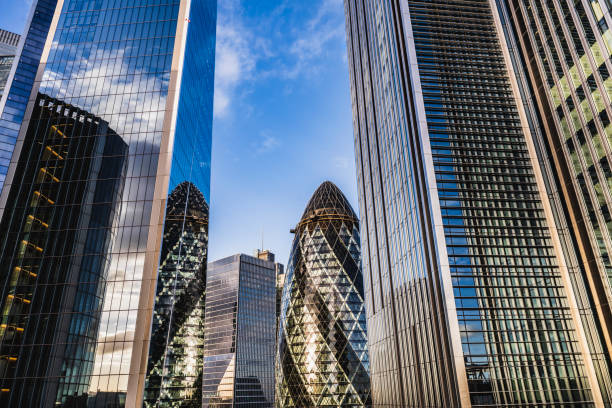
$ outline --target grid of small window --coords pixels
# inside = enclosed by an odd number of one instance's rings
[[[527,0],[514,2],[514,13],[521,18],[525,28],[522,39],[531,45],[534,52],[533,68],[547,85],[544,89],[544,98],[553,117],[550,124],[559,136],[561,148],[557,153],[569,168],[571,180],[578,197],[578,204],[581,214],[576,214],[577,218],[586,224],[591,245],[597,256],[597,265],[601,272],[608,298],[612,298],[612,260],[610,256],[612,249],[612,172],[610,166],[612,162],[612,108],[610,104],[612,97],[612,71],[610,33],[604,15],[606,6],[594,1],[588,7],[580,0],[548,0],[543,2]]]
[[[410,50],[405,37],[410,25],[403,8],[397,1],[353,0],[345,2],[353,109],[353,119],[361,225],[361,243],[371,368],[372,398],[374,404],[389,407],[422,406],[455,406],[459,403],[456,377],[452,362],[448,329],[434,251],[423,169],[419,135],[408,69]]]
[[[588,406],[592,401],[564,289],[526,143],[488,0],[431,1],[409,0],[411,17],[445,234],[472,406]]]

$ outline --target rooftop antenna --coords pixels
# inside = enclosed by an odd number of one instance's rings
[[[261,238],[261,250],[263,253],[264,249],[264,231],[262,227]]]

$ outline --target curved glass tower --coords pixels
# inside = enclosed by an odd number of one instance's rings
[[[364,304],[364,290],[360,262],[359,220],[342,193],[332,182],[324,182],[312,196],[296,229],[282,299],[277,357],[276,402],[277,407],[370,407],[369,361],[366,338],[366,318]]]
[[[171,406],[184,407],[201,405],[201,385],[204,320],[204,303],[205,297],[209,207],[202,193],[193,183],[183,182],[178,185],[168,197],[164,233],[155,302],[145,390],[145,406]]]

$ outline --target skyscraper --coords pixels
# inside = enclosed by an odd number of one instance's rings
[[[226,407],[273,407],[274,395],[274,363],[276,316],[276,273],[279,265],[273,262],[274,254],[264,250],[265,258],[259,252],[257,257],[239,254],[216,261],[208,265],[207,275],[205,317],[204,365],[202,380],[202,406],[219,408]]]
[[[612,167],[612,106],[612,63],[610,59],[612,52],[612,19],[610,15],[611,2],[601,0],[588,2],[574,1],[544,2],[508,1],[509,19],[518,34],[517,41],[523,54],[529,79],[534,90],[537,108],[545,129],[545,138],[555,171],[563,181],[562,192],[573,234],[578,244],[580,261],[584,266],[594,307],[600,323],[608,356],[612,356],[612,244]]]
[[[20,127],[25,114],[27,104],[31,94],[46,39],[50,29],[52,18],[56,8],[57,0],[33,0],[24,32],[17,46],[14,58],[18,61],[11,61],[12,65],[8,68],[5,91],[0,98],[0,192],[4,183],[12,153],[18,137]]]
[[[314,193],[294,231],[295,235],[283,289],[276,361],[276,403],[278,408],[299,407],[369,407],[371,403],[370,394],[369,361],[366,337],[366,322],[363,279],[360,264],[359,222],[350,205],[340,190],[332,182],[324,182]]]
[[[0,274],[0,300],[12,307],[32,292],[31,306],[4,310],[11,319],[37,331],[1,337],[0,348],[12,351],[2,357],[5,368],[0,375],[2,404],[9,406],[47,406],[47,401],[66,406],[88,398],[90,406],[104,406],[108,403],[136,406],[142,404],[148,368],[149,346],[156,298],[164,303],[157,309],[162,315],[171,309],[175,317],[185,311],[180,303],[183,288],[176,284],[162,296],[157,296],[158,272],[167,272],[159,263],[165,234],[168,193],[188,183],[187,203],[196,202],[202,207],[209,201],[210,157],[216,26],[216,0],[180,0],[163,3],[143,0],[99,1],[59,0],[52,16],[31,92],[19,88],[28,104],[20,127],[10,118],[0,124],[19,133],[0,200],[2,223],[27,225],[30,214],[47,224],[51,231],[32,235],[31,241],[18,235],[8,237],[6,242],[26,245],[24,255],[31,263],[33,275],[22,285],[19,281],[13,294],[14,280],[10,274]],[[83,205],[76,205],[79,196],[72,186],[84,185],[87,191],[96,191],[96,186],[106,183],[95,171],[67,174],[65,180],[54,172],[81,168],[99,162],[124,163],[125,172],[115,207],[110,196],[103,196],[105,208],[116,208],[116,218],[104,209],[105,225],[97,218],[89,195],[82,195]],[[75,345],[71,363],[56,371],[45,370],[45,359],[35,359],[55,337],[62,337],[65,330]],[[64,304],[74,289],[73,277],[80,259],[92,259],[90,277],[83,300],[74,299],[82,319]],[[55,226],[29,209],[40,204],[54,216],[63,211],[68,216],[58,228],[63,237],[51,243]],[[36,149],[49,147],[28,168],[41,169],[34,179],[24,179],[20,166]],[[182,215],[170,206],[172,218],[183,218],[181,235],[190,235],[192,208],[187,206]],[[190,264],[190,245],[184,245],[175,253],[174,264],[181,268]],[[67,278],[53,273],[54,264],[68,261]],[[36,188],[36,183],[59,191],[57,199]],[[173,349],[161,354],[173,357],[175,335],[171,333],[166,345]],[[120,144],[112,140],[122,140],[125,150],[108,150],[105,146]],[[162,362],[168,373],[181,362]],[[67,146],[64,154],[55,148],[58,139]],[[42,146],[32,146],[30,136],[40,138]],[[100,232],[88,242],[88,231],[93,235],[97,228]],[[13,217],[16,213],[26,217],[25,222]],[[20,335],[25,348],[14,342]],[[45,292],[44,302],[33,302]],[[50,391],[59,383],[57,395]],[[84,222],[92,217],[93,227]],[[15,234],[27,233],[22,227]]]
[[[20,36],[17,34],[4,30],[0,29],[0,99],[2,98],[3,92],[15,57]]]
[[[609,371],[594,322],[593,311],[585,297],[586,281],[566,244],[573,245],[564,228],[564,214],[549,167],[541,162],[546,154],[538,140],[539,124],[512,40],[502,2],[483,0],[415,0],[391,1],[345,0],[359,194],[363,239],[363,257],[374,406],[602,406],[609,401]]]

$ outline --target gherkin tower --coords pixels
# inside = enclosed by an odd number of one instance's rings
[[[359,221],[347,200],[337,186],[330,182],[324,182],[313,195],[297,225],[283,291],[276,363],[276,407],[370,407],[369,361],[366,336],[366,317],[364,305],[364,288],[360,263]]]
[[[184,181],[176,186],[168,197],[160,264],[158,276],[146,381],[144,403],[144,407],[170,407],[181,408],[201,406],[201,382],[203,358],[204,305],[205,297],[209,207],[203,194],[192,182]]]

